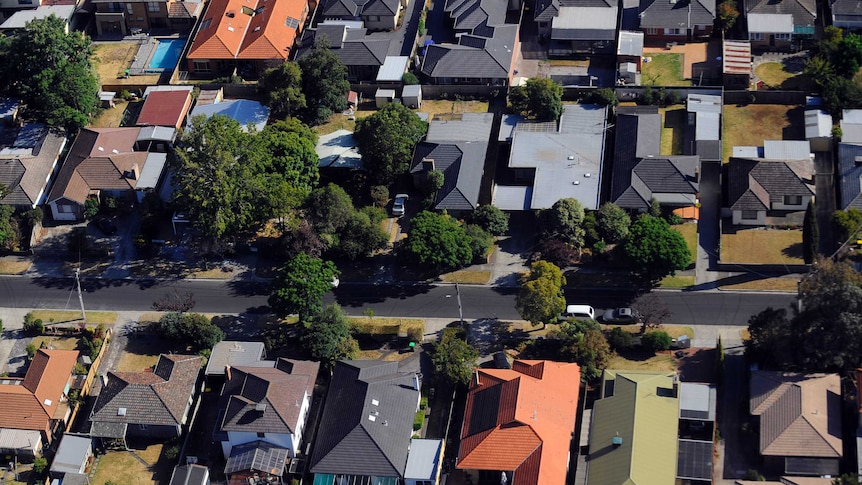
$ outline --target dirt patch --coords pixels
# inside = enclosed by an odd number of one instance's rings
[[[32,265],[32,261],[22,261],[0,260],[0,274],[5,275],[17,275],[22,274],[28,270]]]

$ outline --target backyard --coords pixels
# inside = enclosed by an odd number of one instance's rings
[[[723,263],[778,264],[803,264],[802,253],[802,230],[755,229],[745,229],[730,233],[721,234],[721,243],[720,258]]]
[[[665,155],[683,155],[684,132],[686,119],[686,110],[684,105],[674,105],[663,108],[659,108],[659,112],[662,117],[662,124],[660,154]]]
[[[642,79],[644,85],[663,86],[690,86],[692,81],[684,79],[683,74],[683,54],[652,54],[642,66]]]
[[[787,90],[810,90],[814,88],[812,79],[807,75],[802,73],[801,64],[786,64],[778,62],[768,62],[758,65],[755,69],[755,75],[765,84],[771,88]]]
[[[117,84],[152,85],[158,84],[159,74],[152,75],[136,76],[125,79],[124,73],[131,65],[137,53],[140,44],[136,42],[109,42],[94,45],[94,53],[92,59],[93,64],[101,84]]]
[[[465,113],[484,113],[488,111],[488,101],[440,100],[423,100],[421,108],[415,111],[429,114],[431,118],[441,115]],[[338,113],[333,115],[327,123],[318,126],[314,129],[318,135],[325,135],[341,129],[351,131],[355,130],[356,119],[372,115],[376,112],[375,102],[371,100],[360,103],[353,115],[349,115]]]
[[[131,485],[146,485],[156,483],[167,483],[170,479],[174,461],[163,455],[164,444],[155,444],[147,445],[130,443],[131,451],[110,451],[99,457],[93,478],[90,482],[93,485],[104,485],[109,482],[118,484]]]
[[[752,104],[744,106],[732,105],[724,105],[722,114],[723,122],[723,161],[728,162],[734,146],[763,146],[763,140],[802,140],[804,135],[802,123],[803,117],[799,107],[782,105]]]

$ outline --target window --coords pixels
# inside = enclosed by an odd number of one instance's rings
[[[759,41],[765,40],[764,39],[764,37],[762,33],[750,33],[749,38],[750,36],[750,40]]]
[[[125,5],[127,14],[132,15],[134,14],[133,4],[131,3],[126,3]]]
[[[787,33],[779,33],[774,35],[775,40],[783,40],[787,41],[791,40],[791,35],[793,34]]]
[[[160,10],[160,2],[156,2],[151,1],[147,2],[147,6],[148,12],[159,12]]]
[[[785,196],[783,197],[784,201],[784,205],[792,205],[797,206],[802,205],[802,196]]]
[[[146,424],[139,424],[139,429],[143,431],[146,431],[148,429],[148,425]]]
[[[684,35],[685,31],[684,29],[678,28],[669,28],[665,29],[665,34],[668,35]]]
[[[656,35],[659,33],[657,28],[646,28],[644,30],[647,35]]]
[[[744,210],[743,209],[741,216],[742,220],[757,220],[758,218],[758,211]]]
[[[56,207],[59,213],[71,213],[73,212],[73,208],[71,206],[63,204],[56,204]]]
[[[193,61],[193,70],[196,72],[211,72],[211,69],[209,61]]]
[[[33,0],[18,0],[18,4],[21,5],[31,5],[33,4]]]
[[[265,438],[265,433],[263,432],[257,432],[257,438],[261,438],[261,439]]]

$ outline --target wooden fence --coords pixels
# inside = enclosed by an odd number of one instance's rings
[[[107,328],[103,340],[103,344],[97,356],[93,361],[85,380],[79,393],[79,401],[72,410],[71,416],[67,423],[66,432],[70,432],[75,419],[83,404],[84,398],[88,396],[91,389],[99,373],[98,369],[109,346],[113,331],[109,328]]]

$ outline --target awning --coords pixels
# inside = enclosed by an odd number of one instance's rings
[[[101,422],[93,422],[91,425],[90,436],[98,438],[124,439],[126,434],[127,427],[127,423]]]
[[[230,474],[242,471],[247,471],[251,470],[263,472],[278,476],[282,476],[288,460],[289,454],[287,449],[277,447],[271,444],[259,440],[255,442],[234,446],[228,459],[225,468],[225,473]]]
[[[29,453],[33,453],[40,448],[41,440],[41,434],[39,431],[2,428],[0,431],[0,449],[5,450],[24,450]]]

